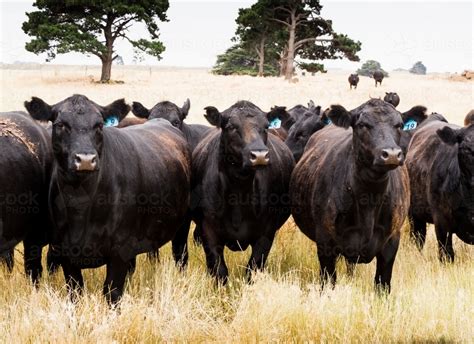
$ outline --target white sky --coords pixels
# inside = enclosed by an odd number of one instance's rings
[[[359,55],[362,61],[369,59],[378,60],[384,69],[408,68],[420,59],[427,67],[429,72],[459,72],[465,69],[473,69],[473,2],[433,1],[347,1],[320,0],[323,5],[322,16],[333,20],[333,27],[338,32],[348,34],[350,38],[362,41],[362,49]],[[171,0],[167,15],[170,21],[160,25],[161,39],[167,48],[161,61],[148,56],[143,63],[166,66],[209,67],[215,63],[216,55],[222,52],[232,44],[231,40],[235,31],[235,20],[239,8],[249,6],[256,1],[227,1]],[[0,0],[1,17],[0,32],[0,62],[11,63],[15,61],[44,62],[46,54],[38,56],[26,51],[23,46],[30,38],[23,33],[21,26],[26,19],[25,12],[33,11],[32,1],[16,1]],[[66,64],[100,64],[96,56],[89,57],[75,53],[60,55],[51,63]],[[133,50],[127,42],[119,42],[116,48],[126,64],[131,64],[133,59]],[[361,64],[342,60],[324,61],[327,68],[355,69]],[[136,26],[130,31],[133,37],[148,36],[144,26]]]

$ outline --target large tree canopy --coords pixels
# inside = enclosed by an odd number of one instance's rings
[[[47,52],[49,61],[57,55],[75,51],[99,57],[102,63],[102,70],[101,81],[110,81],[112,61],[119,56],[114,49],[114,44],[117,39],[124,39],[130,42],[134,48],[160,59],[165,47],[159,39],[157,20],[167,21],[166,12],[169,7],[168,0],[105,0],[101,1],[91,0],[38,0],[33,4],[39,10],[27,14],[28,20],[23,23],[23,31],[34,38],[24,46],[29,51],[38,54]],[[150,39],[142,39],[133,40],[127,35],[129,27],[137,22],[144,23],[150,35]]]
[[[332,21],[321,17],[320,14],[322,7],[318,0],[260,0],[249,8],[241,9],[236,20],[238,26],[234,40],[240,43],[240,46],[256,56],[259,61],[259,75],[263,74],[264,60],[268,54],[264,52],[269,50],[273,52],[272,58],[278,58],[280,67],[280,74],[289,80],[293,76],[295,65],[305,66],[313,69],[316,65],[311,61],[319,61],[325,59],[337,59],[346,58],[353,61],[359,61],[357,53],[361,48],[361,43],[353,40],[346,35],[335,32],[332,26]],[[305,61],[295,61],[298,56]],[[323,66],[319,65],[317,69],[324,70]]]

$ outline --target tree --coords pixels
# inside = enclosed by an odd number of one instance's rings
[[[353,61],[359,61],[357,53],[361,48],[361,43],[354,41],[345,35],[339,34],[334,31],[332,27],[332,21],[322,18],[320,14],[322,7],[318,0],[259,0],[266,6],[273,9],[273,14],[271,19],[286,28],[287,32],[287,41],[282,59],[283,65],[282,72],[287,80],[292,79],[294,71],[295,59],[299,54],[304,58],[312,60],[346,58]]]
[[[413,65],[413,66],[409,71],[410,73],[417,74],[425,75],[427,70],[427,69],[420,60]]]
[[[125,39],[136,49],[160,59],[165,47],[159,39],[157,20],[167,21],[166,12],[169,6],[168,0],[137,0],[133,1],[121,0],[105,0],[101,1],[91,0],[38,0],[33,4],[39,10],[27,14],[28,19],[22,26],[23,31],[28,35],[34,37],[25,47],[28,51],[38,54],[46,52],[48,56],[47,61],[55,58],[57,54],[62,54],[74,51],[99,57],[102,63],[101,83],[110,81],[112,63],[118,56],[113,47],[117,39]],[[147,40],[143,38],[136,40],[131,39],[127,34],[130,27],[135,21],[144,23],[152,39]]]
[[[258,60],[258,76],[263,76],[266,55],[275,54],[274,48],[282,34],[279,30],[278,24],[271,20],[272,11],[267,8],[262,2],[258,2],[248,8],[239,9],[239,14],[236,20],[237,25],[236,36],[233,40],[240,43],[241,47],[250,51],[254,50],[256,52]]]
[[[213,73],[221,75],[249,75],[256,76],[260,74],[257,69],[258,59],[255,55],[255,52],[242,47],[240,44],[236,44],[227,50],[224,54],[218,55],[216,64],[213,69]],[[264,64],[264,76],[273,76],[278,75],[278,70],[276,66],[277,60],[274,59],[274,65],[269,64],[268,62]]]
[[[383,70],[380,63],[374,60],[368,60],[357,70],[357,74],[364,76],[372,77],[374,72],[374,71],[379,70],[383,73],[385,77],[389,76],[387,72]]]

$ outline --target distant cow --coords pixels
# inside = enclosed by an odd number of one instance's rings
[[[189,112],[191,100],[187,99],[181,108],[169,101],[163,101],[159,102],[150,110],[146,108],[139,102],[133,102],[132,107],[132,111],[139,120],[150,120],[160,118],[168,121],[182,132],[189,145],[190,145],[191,153],[198,144],[213,128],[204,125],[196,124],[188,124],[184,122]],[[187,246],[181,246],[186,243],[191,221],[190,214],[187,214],[182,226],[173,241],[173,255],[176,262],[183,266],[187,266],[188,254]],[[150,253],[150,257],[158,257],[159,253],[157,252]],[[184,236],[187,238],[180,238]]]
[[[325,113],[321,114],[319,105],[312,111],[308,111],[296,121],[296,122],[290,129],[285,142],[291,151],[296,162],[298,162],[302,155],[308,141],[313,134],[330,123],[329,119]]]
[[[384,73],[380,70],[377,70],[373,72],[373,77],[375,81],[375,86],[376,88],[378,83],[379,84],[381,85],[384,77]]]
[[[49,105],[37,97],[24,104],[34,119],[47,119],[53,122],[52,142],[54,149],[53,173],[49,191],[49,203],[54,225],[51,241],[53,249],[59,256],[68,288],[82,290],[83,284],[81,269],[98,267],[105,264],[107,268],[104,291],[109,302],[116,303],[122,295],[127,272],[133,269],[136,255],[155,250],[172,239],[177,231],[188,208],[190,176],[190,152],[181,132],[163,120],[150,121],[145,124],[122,129],[104,127],[104,120],[112,114],[121,116],[130,110],[122,98],[105,107],[98,105],[82,95],[74,95],[54,105]]]
[[[351,74],[348,79],[350,86],[350,88],[351,90],[353,86],[355,90],[356,88],[357,90],[357,86],[359,82],[359,78],[358,74]]]
[[[453,124],[448,124],[441,121],[434,120],[423,125],[414,135],[409,147],[406,163],[410,174],[411,198],[410,216],[412,221],[412,235],[420,249],[424,246],[426,235],[426,223],[434,223],[438,245],[440,260],[454,261],[454,252],[452,244],[452,235],[456,234],[465,243],[474,244],[474,124],[463,128]]]
[[[0,259],[6,263],[9,270],[13,269],[13,251],[15,246],[22,241],[24,246],[24,264],[26,272],[36,284],[42,272],[41,259],[41,249],[47,242],[47,237],[50,227],[47,198],[52,159],[52,147],[47,131],[24,112],[6,112],[0,114],[0,145],[1,149],[0,162]]]
[[[296,166],[292,175],[290,186],[290,193],[293,206],[292,214],[301,231],[317,244],[317,252],[321,268],[320,273],[323,284],[329,279],[333,284],[336,280],[336,261],[339,255],[344,256],[349,263],[368,263],[377,258],[377,266],[374,283],[390,290],[392,270],[399,244],[401,228],[408,212],[409,200],[409,185],[407,169],[403,166],[404,156],[399,144],[403,123],[400,113],[391,105],[379,99],[372,99],[349,112],[339,105],[333,105],[326,113],[334,124],[319,131],[312,136],[302,157]]]
[[[291,153],[284,143],[272,134],[267,133],[268,122],[267,115],[259,108],[248,101],[240,101],[221,113],[213,106],[206,107],[206,119],[221,130],[210,134],[198,145],[193,153],[192,163],[193,195],[192,199],[193,219],[203,229],[201,233],[208,271],[220,281],[226,283],[228,272],[224,257],[224,246],[234,251],[246,250],[247,246],[252,246],[252,253],[247,266],[248,278],[252,269],[263,269],[274,239],[275,233],[284,223],[290,215],[290,207],[288,197],[288,186],[294,163]]]
[[[396,107],[399,105],[400,101],[400,99],[397,93],[393,92],[386,92],[386,95],[385,95],[383,100],[391,104],[395,107]]]
[[[269,122],[269,133],[271,133],[279,138],[283,141],[287,138],[288,132],[291,127],[295,122],[295,119],[291,116],[289,112],[286,111],[286,107],[282,106],[276,106],[271,109],[271,111],[267,114],[267,118]]]
[[[470,124],[474,124],[474,110],[471,110],[466,116],[464,120],[464,126],[469,126]]]

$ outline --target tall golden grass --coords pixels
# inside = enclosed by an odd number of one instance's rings
[[[455,241],[456,261],[453,265],[440,264],[436,255],[436,243],[431,229],[426,249],[421,253],[409,242],[406,230],[395,264],[391,295],[381,297],[373,290],[374,263],[357,266],[354,278],[348,278],[343,261],[338,264],[339,279],[335,288],[321,290],[318,278],[318,267],[315,245],[296,229],[291,220],[279,232],[270,255],[266,271],[258,274],[252,284],[245,283],[244,267],[249,257],[249,250],[243,253],[226,252],[230,275],[229,285],[219,288],[205,270],[205,260],[202,248],[190,243],[190,264],[186,271],[181,272],[174,265],[168,244],[162,251],[161,261],[157,263],[140,256],[136,273],[131,278],[119,308],[110,309],[101,294],[105,269],[85,270],[85,293],[75,305],[69,301],[61,272],[51,276],[45,274],[38,289],[29,284],[22,271],[21,252],[16,251],[16,265],[13,274],[0,271],[0,341],[7,343],[33,343],[136,342],[308,342],[357,342],[361,343],[430,342],[472,342],[474,337],[472,322],[474,315],[474,247]]]
[[[438,262],[436,243],[431,228],[425,250],[420,254],[410,243],[405,229],[393,273],[392,294],[379,297],[373,290],[374,263],[358,266],[353,278],[347,277],[343,261],[338,264],[338,283],[334,289],[320,290],[315,244],[308,240],[290,220],[278,233],[265,272],[257,275],[252,285],[245,282],[244,268],[249,257],[249,250],[244,253],[225,252],[231,276],[227,287],[216,287],[214,280],[206,274],[203,250],[190,242],[190,265],[184,273],[175,268],[168,245],[163,249],[160,263],[149,262],[145,257],[139,257],[137,270],[129,282],[119,309],[110,309],[102,296],[102,285],[105,274],[104,268],[84,271],[85,292],[76,305],[69,301],[61,272],[51,276],[45,273],[38,289],[33,288],[24,275],[20,245],[16,253],[14,273],[0,272],[0,343],[30,343],[189,342],[346,342],[377,343],[474,342],[474,248],[455,240],[456,260],[451,266]],[[349,72],[329,72],[323,75],[300,77],[298,84],[288,84],[277,78],[224,77],[209,75],[206,70],[114,68],[113,78],[125,80],[125,85],[99,85],[89,82],[88,73],[98,75],[98,68],[50,67],[39,70],[0,69],[0,111],[22,110],[24,101],[35,95],[53,104],[75,93],[81,93],[102,104],[107,104],[120,97],[125,97],[128,102],[137,100],[150,107],[159,100],[169,99],[180,104],[189,96],[192,105],[189,122],[203,122],[203,107],[211,104],[223,110],[239,99],[251,100],[266,110],[275,104],[291,106],[313,99],[324,108],[333,103],[341,103],[350,109],[373,97],[383,96],[386,91],[397,91],[401,98],[400,111],[419,103],[445,115],[451,121],[461,124],[465,115],[473,106],[472,82],[452,82],[444,75],[415,76],[404,73],[394,73],[376,90],[371,79],[363,77],[356,91],[349,91],[347,79]]]

